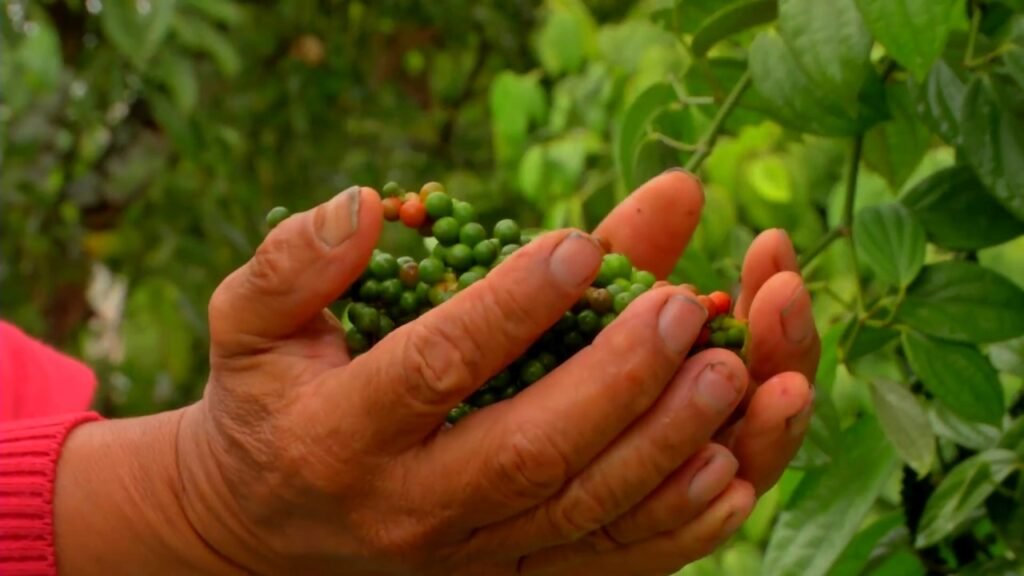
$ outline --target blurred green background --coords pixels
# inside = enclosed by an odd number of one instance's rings
[[[185,404],[200,396],[208,371],[207,301],[220,280],[249,257],[266,231],[263,216],[276,204],[302,211],[353,184],[380,187],[390,179],[410,188],[437,179],[456,197],[474,202],[486,223],[508,215],[531,227],[592,227],[645,178],[709,153],[700,170],[708,198],[700,229],[672,277],[705,289],[735,289],[741,258],[756,232],[785,227],[800,253],[818,249],[830,230],[842,229],[845,197],[856,211],[904,197],[935,172],[968,162],[989,189],[1024,198],[1024,131],[1024,3],[1017,0],[898,0],[908,6],[949,6],[942,21],[918,32],[869,18],[874,44],[851,0],[791,1],[804,11],[778,15],[775,0],[448,0],[432,2],[307,0],[245,3],[233,0],[4,0],[0,24],[0,315],[92,365],[101,379],[97,408],[109,417],[144,414]],[[843,446],[881,446],[879,453],[855,452],[869,461],[897,463],[886,437],[905,461],[921,466],[887,420],[883,436],[871,416],[885,404],[866,383],[881,376],[916,383],[899,350],[877,337],[855,369],[845,323],[864,324],[853,303],[893,295],[871,282],[878,274],[851,266],[852,244],[835,243],[805,271],[826,345],[819,395],[829,408],[814,421],[818,433],[777,488],[764,497],[739,538],[685,574],[758,574],[766,558],[772,574],[925,574],[925,562],[972,563],[945,549],[913,550],[901,513],[901,476],[882,464],[874,484],[836,490],[834,507],[818,520],[812,540],[798,532],[807,515],[781,516],[794,493],[806,498],[863,471],[841,459]],[[1004,228],[952,256],[939,228],[928,225],[928,262],[960,256],[999,271],[1024,288],[1024,227],[1010,215],[987,221],[996,203],[970,176],[962,221],[970,236],[999,220]],[[974,73],[1003,108],[984,108],[1004,146],[981,160],[959,136],[971,124],[948,104]],[[1009,400],[1016,398],[1024,375],[1024,339],[986,350]],[[981,447],[995,445],[997,433],[971,424],[932,435],[918,453],[931,467],[934,445],[971,445],[966,430],[985,435]],[[419,238],[401,226],[388,226],[381,242],[394,252],[418,249]],[[775,18],[800,67],[773,52]],[[831,532],[839,517],[847,523],[810,566],[802,563]],[[904,44],[929,32],[939,37],[931,48]],[[732,93],[740,99],[721,125],[716,117]],[[784,558],[793,541],[804,546],[791,562]],[[865,15],[879,2],[856,0]],[[907,414],[923,414],[912,395]]]

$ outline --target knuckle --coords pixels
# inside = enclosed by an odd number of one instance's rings
[[[468,339],[459,337],[457,331],[432,324],[422,324],[415,327],[406,341],[402,357],[402,371],[409,386],[409,394],[416,401],[428,407],[438,407],[446,405],[455,400],[461,400],[460,393],[471,388],[473,379],[471,368],[475,355],[465,349]]]
[[[492,289],[482,291],[478,305],[480,309],[477,316],[481,318],[491,318],[506,330],[525,329],[536,324],[535,313],[536,308],[524,300],[519,290],[501,290]],[[517,286],[518,282],[509,282],[506,286]]]
[[[610,517],[612,508],[607,499],[599,496],[597,491],[582,486],[560,502],[553,506],[549,507],[549,519],[559,536],[567,540],[576,540],[587,534],[586,543],[591,546],[600,547],[606,547],[608,542],[603,531],[595,533]]]
[[[254,292],[275,295],[291,290],[293,253],[292,242],[287,235],[280,234],[276,235],[272,234],[259,246],[248,264],[248,273],[245,277],[246,281]]]
[[[569,462],[546,433],[537,428],[528,426],[519,428],[509,436],[504,446],[496,452],[496,460],[495,489],[504,494],[514,503],[532,503],[540,501],[557,492],[568,480],[570,472]]]

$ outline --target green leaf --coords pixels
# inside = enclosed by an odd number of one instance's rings
[[[858,94],[869,70],[869,57],[872,40],[853,0],[779,0],[779,32],[802,70],[813,84],[833,100],[838,102],[852,114],[856,113]]]
[[[1018,476],[1016,483],[1016,490],[1013,490],[1013,477],[1008,481],[1009,489],[1013,491],[1008,494],[998,491],[994,492],[986,502],[986,509],[994,527],[1004,543],[1019,557],[1024,557],[1024,506],[1019,505],[1024,499],[1024,484]],[[1022,453],[1018,450],[1018,456]]]
[[[993,365],[998,371],[1003,372],[1024,378],[1024,338],[1018,338],[994,344],[988,347],[988,354]]]
[[[1010,339],[1024,334],[1024,291],[995,271],[966,261],[947,261],[924,267],[919,277],[909,288],[905,299],[897,314],[897,319],[922,332],[936,337],[965,342],[989,343]]]
[[[907,533],[904,514],[894,512],[885,515],[863,528],[849,544],[829,571],[827,576],[860,576],[868,566],[871,558],[877,554],[877,549],[882,546],[884,541],[893,539],[895,535]]]
[[[103,8],[100,14],[100,25],[105,35],[122,55],[138,68],[143,68],[160,47],[170,29],[176,6],[176,0],[155,1],[142,3],[131,0],[109,0],[103,3]]]
[[[862,325],[858,330],[853,342],[849,343],[845,354],[845,362],[853,362],[884,347],[899,338],[899,332],[890,328]],[[847,324],[844,334],[844,341],[850,334],[858,322],[858,318],[854,318]]]
[[[203,19],[180,14],[174,18],[173,25],[175,36],[182,45],[188,48],[207,55],[215,62],[222,74],[228,77],[235,77],[241,69],[241,56],[236,48],[224,33]]]
[[[1002,419],[1004,408],[1003,393],[997,374],[985,357],[973,346],[934,339],[913,331],[906,331],[903,336],[903,346],[909,362],[926,389],[955,413],[968,420],[998,425]]]
[[[911,210],[924,227],[929,240],[939,246],[952,250],[975,250],[1004,243],[1024,233],[1024,222],[1010,215],[988,192],[970,168],[960,165],[937,171],[906,192],[901,198],[901,202]]]
[[[857,0],[857,4],[872,34],[886,49],[890,56],[909,70],[917,79],[923,79],[934,62],[941,55],[958,9],[963,10],[963,0]]]
[[[530,124],[542,122],[547,109],[546,96],[536,75],[529,74],[521,75],[505,71],[498,74],[491,83],[489,97],[492,134],[496,159],[499,166],[507,166],[521,157],[526,145]]]
[[[902,287],[908,285],[920,272],[925,256],[925,236],[924,231],[911,214],[902,204],[896,203],[870,206],[859,211],[854,222],[853,238],[859,258],[870,266],[880,280],[889,284]]]
[[[622,183],[629,191],[641,183],[633,176],[638,152],[645,139],[648,126],[652,120],[669,105],[678,100],[676,93],[668,83],[660,83],[651,86],[639,95],[628,107],[618,128],[615,140],[615,159],[618,170],[622,177]]]
[[[845,431],[838,457],[832,465],[807,472],[779,518],[767,547],[762,574],[766,576],[818,576],[826,573],[853,537],[899,462],[882,431],[873,419],[864,417]]]
[[[1012,110],[1001,108],[989,89],[977,76],[968,85],[962,104],[961,112],[962,150],[981,180],[998,200],[1019,219],[1024,219],[1024,116],[1015,115]]]
[[[863,157],[867,165],[884,176],[894,189],[900,189],[921,161],[929,147],[931,136],[927,126],[923,124],[914,110],[914,103],[906,84],[899,84],[888,84],[885,88],[890,120],[875,126],[867,132],[863,149]]]
[[[966,88],[954,71],[944,61],[939,60],[932,67],[922,86],[914,85],[914,90],[921,114],[932,130],[951,145],[958,145],[961,140],[960,118],[963,100]]]
[[[165,50],[158,54],[152,66],[152,73],[159,82],[167,89],[179,111],[185,115],[190,114],[194,109],[198,100],[199,88],[195,70],[190,59],[176,52]]]
[[[965,420],[941,403],[933,403],[929,408],[929,420],[936,435],[972,450],[983,450],[994,446],[1000,437],[1000,430],[997,426]]]
[[[1012,451],[1003,449],[991,449],[971,457],[958,464],[942,481],[928,500],[920,522],[915,544],[919,548],[927,547],[960,530],[995,489],[1021,463],[1018,455]]]
[[[553,76],[574,72],[580,69],[588,56],[596,47],[595,42],[596,26],[585,4],[578,0],[557,0],[548,2],[549,11],[536,37],[535,46],[538,57],[547,73]]]
[[[875,409],[881,426],[898,453],[908,465],[916,471],[920,477],[928,473],[933,465],[935,454],[935,438],[928,421],[928,416],[917,397],[903,385],[886,379],[878,379],[870,383],[870,389]]]
[[[232,0],[185,0],[184,4],[210,18],[227,26],[234,26],[240,24],[244,18],[245,14],[243,10],[239,4]]]
[[[776,0],[750,0],[726,6],[708,18],[694,36],[690,46],[692,53],[697,57],[704,57],[711,48],[719,42],[730,36],[757,26],[771,22],[777,17],[778,9]]]
[[[771,31],[759,33],[749,49],[750,67],[754,89],[763,97],[767,107],[779,122],[796,129],[827,136],[850,136],[859,133],[864,127],[857,117],[849,113],[845,106],[834,99],[804,72],[788,47],[779,35]]]

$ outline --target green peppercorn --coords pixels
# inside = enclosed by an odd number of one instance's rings
[[[628,292],[623,292],[614,297],[613,304],[613,308],[616,314],[620,314],[631,303],[634,298],[632,294]]]
[[[724,331],[712,331],[709,340],[710,345],[716,347],[723,347],[727,345],[728,339],[728,332]]]
[[[493,237],[498,240],[503,245],[519,244],[521,238],[521,232],[519,226],[514,220],[508,219],[504,219],[497,222],[493,229]]]
[[[479,408],[482,408],[495,403],[499,399],[497,394],[489,391],[483,391],[473,395],[473,404]]]
[[[730,347],[742,348],[745,343],[747,332],[742,326],[732,326],[726,333],[726,345]]]
[[[496,240],[492,239],[479,242],[473,248],[473,252],[474,260],[480,265],[486,266],[492,264],[498,256],[498,244]]]
[[[509,256],[521,247],[519,244],[512,243],[514,244],[507,244],[503,246],[500,252],[500,256]]]
[[[463,290],[484,277],[472,269],[460,275],[458,282],[458,289]]]
[[[381,285],[380,281],[371,278],[363,281],[359,288],[358,293],[360,299],[367,302],[372,302],[379,298]]]
[[[482,225],[476,222],[470,222],[463,225],[460,229],[459,238],[459,242],[468,246],[473,247],[487,239],[486,231]]]
[[[387,304],[396,304],[399,300],[403,291],[403,286],[400,280],[396,278],[392,278],[382,282],[381,287],[380,296],[381,300]]]
[[[286,207],[278,206],[270,210],[266,216],[266,222],[270,229],[274,228],[279,224],[290,216],[290,212]]]
[[[419,264],[418,269],[419,279],[429,285],[433,285],[442,280],[445,270],[445,266],[442,261],[434,257],[429,257],[422,260]]]
[[[515,386],[507,386],[501,390],[501,399],[509,399],[515,396],[519,391]]]
[[[469,270],[479,274],[481,278],[486,277],[490,271],[487,267],[479,265],[473,265]]]
[[[369,268],[372,275],[379,280],[385,280],[396,277],[398,272],[399,267],[397,261],[392,255],[385,252],[382,252],[372,257],[370,263]]]
[[[476,220],[476,215],[472,205],[467,202],[457,200],[453,200],[453,206],[452,215],[460,225],[464,225]]]
[[[386,314],[379,314],[379,325],[377,333],[379,338],[383,338],[395,329],[395,322]]]
[[[345,337],[347,349],[351,354],[356,355],[364,352],[369,349],[369,343],[365,336],[356,328],[353,326],[346,331]]]
[[[621,254],[613,253],[604,255],[595,284],[601,287],[606,287],[616,280],[630,278],[632,274],[632,266],[627,257]]]
[[[446,419],[449,424],[454,424],[472,412],[472,408],[465,404],[460,404],[452,409],[449,413]]]
[[[469,247],[464,244],[459,243],[449,247],[446,256],[446,260],[447,264],[457,271],[462,271],[466,270],[472,266],[474,261],[472,251]]]
[[[598,313],[602,313],[606,312],[612,308],[612,296],[607,289],[601,288],[594,288],[592,287],[587,289],[585,296],[588,304],[591,309]]]
[[[558,365],[558,361],[556,356],[549,352],[541,352],[537,357],[537,359],[541,364],[544,368],[546,372],[550,372],[552,370]]]
[[[437,307],[447,300],[446,294],[448,294],[448,291],[440,285],[436,285],[429,288],[428,293],[428,299],[431,305]]]
[[[647,287],[639,283],[635,283],[631,285],[629,292],[633,295],[634,299],[638,297],[647,291]]]
[[[520,370],[519,375],[520,381],[527,385],[533,384],[542,378],[547,373],[541,362],[535,359],[525,362]]]
[[[649,289],[652,288],[657,279],[653,273],[643,270],[636,269],[632,275],[632,282],[636,284],[640,284]]]
[[[421,304],[429,302],[428,298],[428,294],[430,286],[422,281],[419,282],[415,288],[416,295],[418,300]]]
[[[409,314],[415,313],[419,305],[419,300],[415,290],[404,290],[401,294],[398,304],[399,309],[404,313]]]
[[[566,311],[556,324],[553,329],[555,332],[564,333],[573,330],[576,326],[576,315],[570,311]]]
[[[453,205],[451,197],[447,194],[443,192],[434,192],[429,195],[424,203],[428,216],[435,220],[452,215]]]
[[[450,246],[458,242],[460,230],[460,223],[453,217],[448,216],[438,219],[433,225],[432,230],[434,236],[441,245]]]
[[[396,262],[397,262],[400,268],[405,264],[411,262],[415,262],[415,259],[409,256],[401,256],[396,258]]]
[[[605,328],[613,322],[618,316],[613,312],[607,312],[601,316],[601,329]]]
[[[397,196],[402,192],[401,188],[398,183],[393,181],[388,181],[382,188],[382,192],[385,197],[390,197]]]
[[[431,257],[432,257],[444,263],[447,252],[447,248],[445,246],[438,242],[431,251]]]
[[[574,352],[582,348],[587,343],[585,338],[578,330],[574,330],[567,333],[562,340],[563,345],[569,352]]]
[[[628,279],[624,278],[619,278],[614,281],[614,284],[620,286],[624,291],[628,291],[632,288],[632,283]]]
[[[591,336],[599,332],[601,327],[600,318],[596,312],[588,309],[580,312],[577,316],[577,324],[581,333]]]
[[[407,262],[401,264],[399,271],[399,278],[403,285],[407,287],[415,287],[419,280],[419,267],[417,263],[410,258]]]
[[[621,285],[613,283],[605,288],[609,295],[613,299],[620,294],[626,291]]]

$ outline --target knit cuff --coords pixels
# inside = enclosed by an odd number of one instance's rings
[[[55,575],[56,569],[53,522],[53,503],[56,469],[62,446],[67,436],[77,425],[102,419],[93,411],[58,416],[0,423],[0,575]]]

